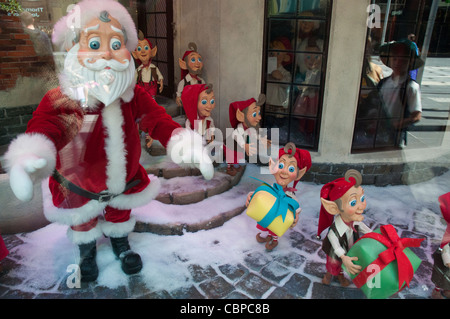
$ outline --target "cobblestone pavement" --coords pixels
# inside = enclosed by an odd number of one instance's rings
[[[271,252],[257,251],[247,252],[243,263],[235,264],[216,264],[206,267],[191,263],[190,260],[184,260],[180,256],[178,262],[184,264],[192,276],[192,284],[187,287],[181,282],[179,289],[151,291],[143,281],[139,274],[130,276],[128,284],[115,289],[100,286],[95,283],[82,284],[80,288],[67,288],[67,276],[60,278],[58,282],[49,282],[47,288],[40,288],[33,292],[26,292],[16,288],[23,286],[22,280],[12,275],[12,269],[20,266],[14,260],[18,258],[14,253],[1,262],[0,279],[0,298],[43,299],[81,299],[126,298],[139,299],[143,298],[156,299],[296,299],[300,298],[315,299],[364,299],[365,297],[361,291],[352,285],[346,288],[340,287],[336,282],[329,286],[322,285],[321,279],[325,271],[325,257],[320,248],[320,242],[313,238],[308,238],[301,230],[289,232],[287,239],[291,248],[287,251],[280,250]],[[399,223],[395,225],[401,237],[426,238],[421,248],[411,248],[423,261],[416,273],[409,288],[391,297],[393,299],[405,299],[428,298],[433,287],[430,281],[432,266],[431,254],[438,246],[444,225],[438,214],[430,212],[415,214],[415,225],[412,230],[407,230],[405,224]],[[4,235],[5,243],[10,250],[23,243],[19,235]],[[317,256],[321,257],[323,262],[317,262]],[[238,216],[237,218],[244,218],[247,216]]]

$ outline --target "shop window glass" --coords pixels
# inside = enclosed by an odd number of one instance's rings
[[[441,43],[448,43],[448,33],[442,32],[442,26],[450,24],[450,11],[448,6],[442,2],[430,0],[414,1],[372,1],[380,10],[380,26],[368,28],[364,62],[362,70],[360,92],[352,145],[352,153],[361,152],[421,148],[441,146],[449,114],[449,91],[443,89],[448,77],[448,58],[450,54],[449,46]],[[419,118],[413,115],[420,111]],[[436,81],[436,77],[443,81]]]
[[[278,127],[284,130],[280,136],[280,143],[291,141],[300,146],[316,151],[318,143],[318,135],[322,104],[322,96],[326,63],[326,49],[329,31],[329,23],[330,1],[318,0],[267,0],[266,39],[264,74],[264,90],[266,94],[266,105],[263,113],[265,127],[269,128]]]

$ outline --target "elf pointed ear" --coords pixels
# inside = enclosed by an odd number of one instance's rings
[[[271,160],[273,159],[269,157],[269,170],[272,175],[275,174],[278,170],[278,161]]]
[[[297,176],[295,180],[298,181],[304,176],[307,170],[307,167],[304,167],[304,168],[298,171]]]
[[[186,70],[187,70],[187,66],[185,61],[183,61],[180,57],[179,60],[179,65],[181,69]]]
[[[325,209],[329,214],[333,215],[337,215],[341,212],[340,211],[337,204],[335,202],[327,200],[323,198],[320,198],[322,204]]]
[[[239,122],[243,123],[245,120],[245,116],[244,112],[238,109],[237,108],[236,114],[236,118]]]
[[[157,52],[157,46],[155,45],[156,46],[152,49],[151,49],[150,53],[150,57],[152,57],[152,58],[156,56]]]

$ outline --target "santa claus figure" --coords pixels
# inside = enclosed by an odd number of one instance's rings
[[[189,49],[184,53],[183,57],[179,59],[179,64],[181,71],[181,80],[178,85],[176,95],[176,102],[178,106],[182,106],[181,96],[184,88],[187,86],[195,84],[204,84],[206,83],[204,79],[199,76],[202,74],[203,66],[202,56],[197,52],[197,45],[194,43],[189,43]]]
[[[184,89],[181,98],[186,117],[185,127],[196,131],[204,137],[207,143],[213,142],[214,136],[214,122],[211,116],[211,114],[216,105],[214,92],[213,92],[211,84],[207,85],[203,84],[197,84],[188,86]]]
[[[151,180],[139,162],[141,152],[140,139],[136,123],[140,123],[141,128],[168,148],[168,153],[177,164],[198,167],[206,179],[211,179],[214,172],[212,164],[202,144],[201,136],[190,130],[182,129],[146,91],[135,84],[135,66],[130,54],[138,45],[137,32],[131,16],[119,2],[112,0],[85,0],[78,3],[70,13],[55,24],[52,42],[68,51],[60,79],[60,86],[46,94],[28,124],[26,133],[18,136],[11,144],[5,157],[12,190],[20,200],[27,201],[33,197],[33,184],[49,177],[49,186],[52,197],[45,204],[45,214],[50,221],[68,225],[68,236],[80,249],[80,268],[82,281],[94,281],[99,273],[96,261],[96,240],[104,235],[110,238],[113,251],[120,260],[124,272],[128,274],[139,272],[142,267],[141,257],[130,249],[128,234],[134,229],[135,221],[131,214],[131,209],[149,203],[158,193],[160,184],[156,178]],[[196,145],[192,149],[185,145]]]

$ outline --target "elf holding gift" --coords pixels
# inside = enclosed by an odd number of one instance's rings
[[[211,112],[216,106],[214,93],[213,91],[212,84],[204,85],[206,84],[196,84],[188,86],[183,90],[181,98],[184,110],[187,118],[185,124],[186,128],[194,130],[204,137],[207,143],[213,142],[214,137],[214,122],[211,116]]]
[[[225,160],[227,163],[227,174],[234,176],[238,172],[242,169],[238,163],[244,162],[245,156],[250,157],[255,156],[257,152],[257,148],[255,144],[257,140],[261,140],[263,145],[270,145],[270,141],[266,137],[262,137],[259,133],[261,117],[261,108],[265,101],[265,95],[261,93],[257,101],[253,98],[243,101],[232,102],[229,107],[229,118],[232,128],[234,129],[231,135],[227,135],[227,145],[233,144],[233,147],[224,147]]]
[[[181,80],[178,85],[176,95],[176,102],[178,106],[182,106],[182,102],[181,97],[183,90],[186,86],[196,84],[205,84],[205,80],[200,77],[203,69],[203,64],[202,57],[197,51],[197,45],[194,43],[188,43],[189,50],[185,51],[183,57],[179,59],[179,63],[181,70]]]
[[[350,257],[346,255],[348,251],[359,238],[359,232],[366,234],[372,230],[362,222],[364,218],[363,214],[367,204],[365,200],[364,190],[361,186],[362,178],[361,174],[355,170],[348,170],[345,174],[345,178],[340,178],[326,184],[322,187],[320,195],[321,203],[318,232],[318,238],[324,229],[330,227],[327,235],[323,242],[322,249],[327,254],[326,268],[327,272],[321,281],[328,286],[331,282],[333,276],[336,276],[342,287],[348,286],[351,283],[344,277],[341,265],[344,264],[350,273],[355,274],[361,271],[361,266],[353,264],[353,260],[357,260],[357,257]]]
[[[311,167],[311,157],[309,151],[296,148],[294,144],[290,142],[285,147],[280,149],[279,152],[278,160],[275,164],[270,158],[269,163],[269,167],[272,174],[275,178],[277,184],[282,187],[285,194],[296,201],[295,193],[296,189],[295,188],[298,182]],[[265,247],[269,251],[273,250],[278,244],[278,235],[274,232],[267,228],[257,224],[256,228],[262,232],[257,233],[256,240],[260,243],[266,243]],[[292,228],[297,224],[301,208],[297,208],[295,212],[295,218],[291,227]],[[255,192],[250,192],[247,197],[246,205],[248,208]],[[293,188],[287,186],[294,181]]]
[[[439,197],[439,201],[442,214],[444,218],[447,223],[447,228],[445,232],[440,246],[437,250],[433,255],[434,260],[434,264],[432,276],[432,281],[436,286],[432,294],[432,299],[442,299],[444,295],[446,298],[450,298],[450,283],[449,279],[450,273],[450,192]]]

